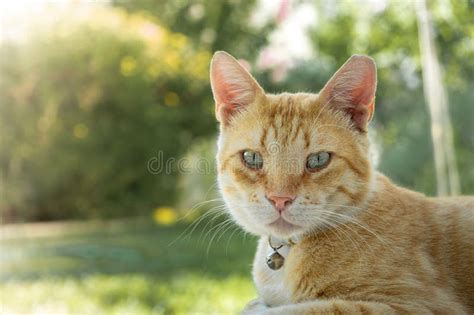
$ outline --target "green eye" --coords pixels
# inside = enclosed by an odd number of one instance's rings
[[[263,165],[263,160],[262,156],[258,153],[250,150],[244,150],[242,153],[242,159],[245,165],[250,168],[253,169],[261,169]]]
[[[306,166],[309,171],[317,171],[325,167],[329,164],[331,157],[331,153],[327,152],[322,151],[324,152],[315,153],[311,154],[308,156]]]

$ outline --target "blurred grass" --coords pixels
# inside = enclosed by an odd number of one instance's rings
[[[169,227],[157,226],[143,219],[117,225],[85,224],[78,228],[67,227],[59,233],[52,228],[46,228],[48,235],[30,237],[25,228],[17,231],[27,236],[13,236],[3,233],[0,242],[0,314],[145,314],[208,313],[235,313],[242,309],[246,302],[256,295],[250,276],[250,271],[256,240],[232,229],[215,238],[209,248],[209,243],[215,229],[206,235],[211,225],[202,224],[189,236],[175,241],[187,226],[179,225]]]

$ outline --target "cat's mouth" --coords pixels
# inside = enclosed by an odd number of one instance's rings
[[[300,226],[293,224],[287,221],[284,218],[280,217],[279,218],[271,223],[268,224],[269,227],[278,232],[286,234],[289,233],[293,232],[301,228]]]

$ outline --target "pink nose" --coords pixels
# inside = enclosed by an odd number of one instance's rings
[[[277,211],[281,213],[282,212],[294,201],[295,197],[296,196],[283,196],[274,195],[270,195],[265,197],[270,201]]]

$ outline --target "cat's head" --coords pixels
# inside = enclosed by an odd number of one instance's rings
[[[296,93],[266,94],[253,77],[231,56],[224,52],[216,52],[211,62],[211,84],[216,106],[216,116],[220,123],[220,134],[218,142],[218,180],[221,192],[233,217],[245,230],[258,235],[271,235],[282,238],[297,236],[344,221],[358,211],[366,201],[370,192],[372,173],[368,150],[367,126],[373,114],[376,84],[376,70],[374,60],[365,56],[353,56],[343,65],[318,94]]]

